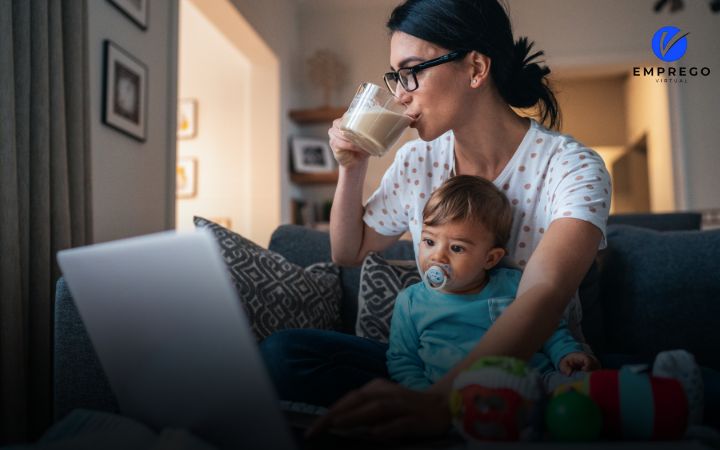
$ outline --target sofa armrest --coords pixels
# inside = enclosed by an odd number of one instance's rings
[[[55,420],[60,419],[75,408],[83,408],[113,412],[118,412],[117,402],[96,354],[64,278],[60,278],[56,285],[53,365],[54,369],[53,380],[53,413]]]

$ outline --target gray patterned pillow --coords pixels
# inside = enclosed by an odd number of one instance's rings
[[[340,304],[341,292],[338,267],[331,263],[319,263],[303,268],[288,261],[279,254],[263,248],[235,233],[219,225],[201,217],[195,216],[194,223],[196,227],[209,229],[218,241],[222,254],[256,337],[259,341],[281,329],[298,328],[340,329]]]
[[[370,253],[365,259],[362,266],[360,280],[360,289],[358,299],[358,312],[356,324],[356,335],[387,343],[390,332],[390,324],[396,297],[401,290],[422,280],[414,260],[392,261],[386,259],[375,253]]]

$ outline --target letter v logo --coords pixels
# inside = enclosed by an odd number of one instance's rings
[[[687,49],[687,41],[686,37],[689,33],[682,34],[679,28],[672,26],[665,26],[656,31],[652,39],[652,49],[657,58],[665,62],[671,62],[676,61],[683,57]]]

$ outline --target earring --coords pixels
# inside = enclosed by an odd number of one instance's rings
[[[478,81],[477,77],[476,79],[475,77],[472,81],[472,85],[477,85]]]

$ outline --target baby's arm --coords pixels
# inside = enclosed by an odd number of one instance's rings
[[[409,388],[417,390],[424,390],[431,386],[431,382],[425,375],[425,366],[418,353],[419,336],[410,314],[411,300],[405,291],[401,291],[397,297],[392,318],[389,342],[389,348],[387,352],[387,366],[390,377],[395,381]]]
[[[553,335],[547,340],[543,346],[543,351],[551,360],[554,367],[560,371],[560,363],[564,357],[573,353],[583,353],[584,350],[582,344],[573,337],[568,328],[566,320],[562,319]]]

